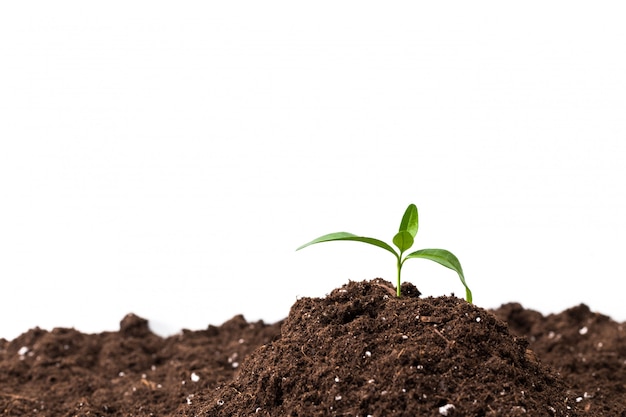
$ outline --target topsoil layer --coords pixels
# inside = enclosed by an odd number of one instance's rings
[[[626,416],[626,342],[623,325],[582,305],[548,317],[511,302],[491,312],[454,297],[420,298],[418,289],[408,283],[403,284],[403,298],[397,298],[391,283],[378,279],[372,281],[352,282],[322,298],[302,298],[295,303],[285,321],[270,325],[260,322],[249,323],[239,315],[218,327],[210,325],[203,331],[185,331],[166,339],[151,333],[147,321],[130,313],[122,320],[119,332],[84,334],[72,329],[58,328],[51,331],[32,329],[12,341],[0,339],[0,415],[12,416],[335,416],[370,417],[406,416]]]

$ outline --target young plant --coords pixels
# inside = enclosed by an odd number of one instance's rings
[[[429,259],[457,272],[461,281],[466,291],[466,300],[471,303],[472,301],[472,293],[466,283],[461,265],[457,257],[449,251],[442,249],[423,249],[408,254],[404,256],[405,251],[412,247],[419,225],[417,208],[414,204],[410,204],[406,210],[402,218],[398,233],[393,238],[393,244],[398,248],[398,252],[388,244],[380,240],[373,238],[359,236],[345,232],[332,233],[317,238],[303,245],[295,250],[299,250],[311,245],[318,243],[333,241],[355,241],[367,243],[384,249],[390,252],[396,257],[397,263],[397,296],[401,297],[401,269],[407,259],[418,258]]]

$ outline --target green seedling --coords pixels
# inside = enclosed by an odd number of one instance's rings
[[[405,251],[412,247],[417,233],[419,224],[417,207],[411,203],[406,210],[402,219],[398,232],[393,238],[393,243],[400,250],[398,252],[388,244],[380,240],[373,238],[359,236],[345,232],[332,233],[317,238],[303,245],[295,250],[299,250],[311,245],[324,242],[335,241],[355,241],[367,243],[384,249],[392,253],[397,258],[397,296],[401,297],[401,269],[407,259],[418,258],[429,259],[457,272],[462,283],[466,291],[466,300],[471,303],[472,301],[472,293],[466,283],[461,265],[457,257],[449,251],[442,249],[423,249],[408,254],[404,256]]]

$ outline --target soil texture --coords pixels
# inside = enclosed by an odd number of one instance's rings
[[[397,298],[392,284],[379,278],[371,281],[351,282],[321,298],[299,298],[286,319],[278,323],[248,322],[241,316],[200,331],[183,330],[179,335],[163,338],[152,333],[146,320],[129,313],[120,323],[120,331],[86,335],[73,329],[57,328],[50,331],[34,328],[11,341],[0,339],[0,415],[7,416],[297,416],[301,417],[330,416],[375,417],[398,416],[626,416],[626,338],[624,326],[582,304],[557,314],[545,316],[513,302],[490,312],[453,296],[421,298],[418,289],[408,283],[403,284],[401,298]]]

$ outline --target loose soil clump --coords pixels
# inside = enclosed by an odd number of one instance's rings
[[[210,326],[204,331],[183,330],[180,334],[164,339],[151,332],[145,319],[129,314],[122,320],[119,332],[106,332],[99,334],[84,334],[72,329],[58,328],[50,332],[39,329],[31,330],[10,342],[0,339],[0,415],[16,416],[171,416],[180,404],[190,404],[196,392],[211,391],[218,385],[230,381],[236,373],[239,363],[255,349],[280,335],[280,323],[269,325],[262,322],[249,323],[241,316],[237,316],[218,327]]]
[[[541,360],[558,372],[566,383],[579,406],[588,415],[611,416],[626,417],[626,328],[624,323],[617,323],[605,315],[590,311],[589,307],[583,304],[566,310],[561,313],[544,316],[536,311],[525,309],[518,303],[510,303],[502,306],[493,313],[507,323],[512,334],[526,337],[529,341],[532,349]]]
[[[626,416],[626,342],[622,325],[581,305],[555,315],[544,316],[513,302],[489,312],[455,297],[419,298],[419,291],[409,283],[402,284],[403,298],[397,298],[391,283],[378,279],[371,281],[351,282],[322,298],[302,298],[294,304],[287,319],[277,324],[249,323],[241,316],[201,331],[183,330],[180,334],[163,339],[150,331],[147,321],[130,313],[122,320],[119,331],[88,335],[64,327],[48,331],[34,328],[10,342],[0,338],[0,415],[79,416],[368,416]]]

